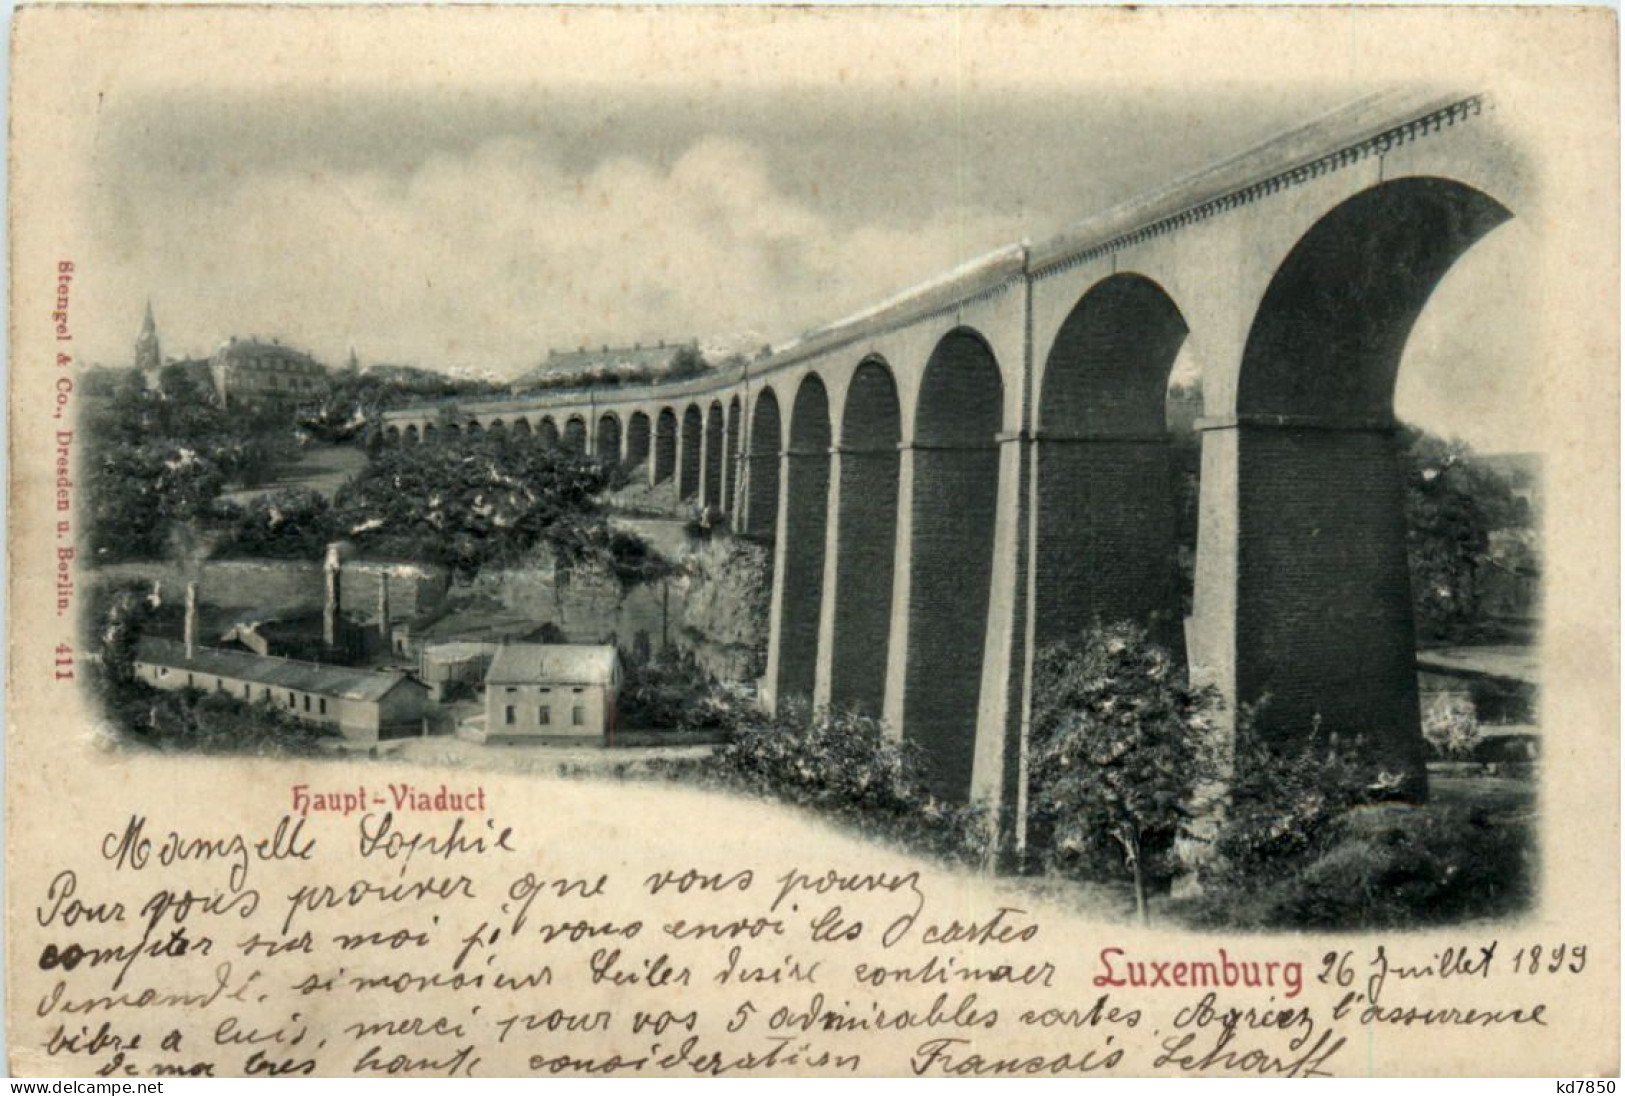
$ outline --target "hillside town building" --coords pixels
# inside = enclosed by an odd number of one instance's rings
[[[500,646],[485,677],[485,741],[492,744],[563,739],[582,741],[613,740],[617,698],[622,675],[618,653],[613,645],[587,645],[514,643]]]
[[[546,361],[523,375],[513,385],[517,389],[546,384],[561,378],[600,372],[646,375],[669,370],[683,351],[698,352],[698,340],[685,343],[670,343],[662,340],[650,345],[635,343],[630,346],[613,347],[606,344],[595,349],[582,346],[575,350],[550,349]]]
[[[217,398],[224,407],[282,405],[309,400],[326,392],[330,382],[327,370],[308,354],[282,345],[275,340],[268,342],[233,337],[218,348],[210,361],[210,370]]]

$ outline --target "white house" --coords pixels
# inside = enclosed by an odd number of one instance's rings
[[[485,677],[486,742],[509,743],[532,741],[613,741],[617,696],[623,675],[617,651],[613,645],[585,645],[516,643],[500,646]]]

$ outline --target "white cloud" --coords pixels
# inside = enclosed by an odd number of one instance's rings
[[[126,359],[143,300],[153,295],[167,353],[203,352],[228,334],[277,334],[338,362],[354,341],[364,358],[515,372],[543,357],[548,346],[659,338],[712,340],[754,331],[777,340],[866,304],[1021,233],[1012,219],[977,210],[946,210],[928,223],[845,225],[776,188],[764,157],[747,143],[711,136],[693,144],[668,166],[631,158],[608,159],[581,173],[562,172],[535,141],[495,139],[464,155],[436,154],[406,177],[367,171],[316,174],[289,170],[234,177],[227,163],[200,179],[178,178],[115,197],[121,231],[86,241],[86,277],[102,320],[91,355],[113,363]]]

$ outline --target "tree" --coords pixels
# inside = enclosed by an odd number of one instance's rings
[[[610,527],[599,498],[616,474],[606,462],[539,445],[514,444],[501,437],[478,436],[455,444],[388,449],[338,492],[333,507],[335,534],[349,536],[365,551],[385,556],[442,564],[470,576],[486,565],[517,562],[542,545],[551,549],[556,564],[564,569],[593,559],[609,566],[625,583],[663,574],[663,564],[637,536]]]
[[[99,655],[105,681],[112,687],[125,687],[135,681],[135,654],[138,641],[143,631],[159,613],[151,585],[138,581],[122,581],[98,588],[92,597],[89,612],[93,629],[94,647]]]
[[[218,502],[212,515],[216,523],[223,527],[224,537],[215,550],[219,555],[293,559],[308,559],[320,556],[335,536],[330,506],[324,495],[309,488],[299,487],[284,489],[254,498],[245,505]]]
[[[222,409],[214,399],[205,361],[165,365],[155,389],[146,388],[135,373],[116,386],[110,400],[88,402],[80,424],[88,446],[85,479],[89,546],[97,562],[164,555],[177,525],[206,525],[227,482],[259,483],[293,452],[291,424],[272,413]]]
[[[674,378],[694,376],[705,372],[710,368],[704,355],[697,346],[689,344],[679,348],[672,359],[667,371],[667,376]]]
[[[89,548],[96,562],[161,556],[168,547],[172,527],[197,521],[219,496],[226,479],[218,460],[187,446],[160,441],[155,444],[97,450],[86,473]]]
[[[1442,439],[1408,427],[1401,438],[1404,465],[1407,542],[1416,624],[1420,638],[1452,641],[1471,637],[1474,626],[1480,622],[1480,575],[1490,564],[1490,534],[1493,530],[1527,525],[1529,516],[1503,475],[1475,459],[1466,444]]]
[[[1078,638],[1041,651],[1035,671],[1030,771],[1034,829],[1050,867],[1064,872],[1111,870],[1126,872],[1132,882],[1137,915],[1145,923],[1148,885],[1173,877],[1173,843],[1194,815],[1196,793],[1225,776],[1214,719],[1221,702],[1216,689],[1193,687],[1167,651],[1151,642],[1141,626],[1126,623],[1096,627]]]

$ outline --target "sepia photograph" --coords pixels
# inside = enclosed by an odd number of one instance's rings
[[[1614,13],[1596,9],[304,9],[30,5],[13,24],[7,965],[10,1068],[15,1076],[1162,1075],[1618,1074],[1618,133]]]

